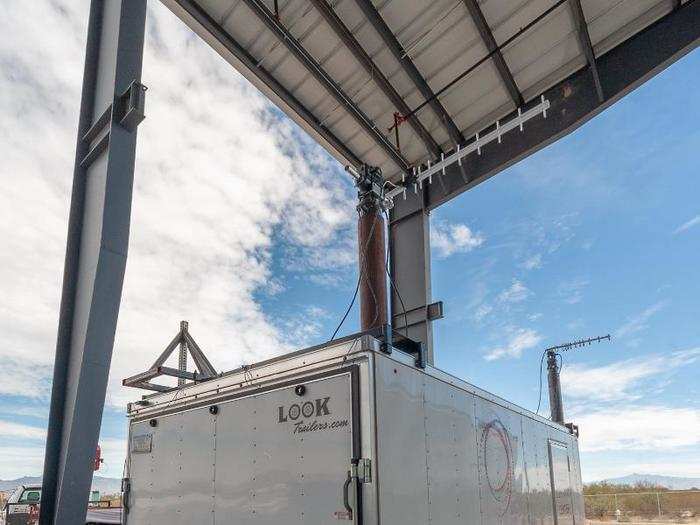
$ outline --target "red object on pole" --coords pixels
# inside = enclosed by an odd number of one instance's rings
[[[98,443],[96,450],[95,458],[94,459],[94,463],[93,467],[94,471],[98,471],[103,460],[101,456],[101,449]]]
[[[361,276],[360,287],[360,312],[361,330],[364,331],[383,326],[387,323],[386,259],[385,238],[385,223],[380,206],[371,195],[366,195],[361,201],[359,206],[360,214],[358,225],[358,239],[360,272]]]

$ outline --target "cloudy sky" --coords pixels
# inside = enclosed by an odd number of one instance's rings
[[[696,52],[575,133],[439,209],[432,217],[434,298],[445,301],[446,318],[436,323],[436,365],[533,410],[538,404],[538,361],[543,347],[579,337],[611,333],[614,341],[564,355],[563,373],[567,418],[580,424],[583,477],[590,480],[639,472],[700,477],[700,386],[700,326],[697,322],[700,210],[697,181],[700,99],[691,96],[700,71],[700,57]],[[124,405],[138,393],[119,386],[122,378],[146,368],[175,333],[182,318],[217,369],[224,370],[328,339],[347,304],[356,280],[353,193],[341,167],[159,4],[149,3],[143,81],[148,87],[147,118],[139,129],[130,249],[101,439],[106,461],[101,474],[120,478],[125,447]],[[9,0],[0,19],[0,149],[3,190],[0,194],[0,230],[5,246],[0,252],[0,329],[4,335],[0,351],[0,480],[41,473],[64,250],[88,1],[25,2]],[[355,311],[342,332],[358,328]]]

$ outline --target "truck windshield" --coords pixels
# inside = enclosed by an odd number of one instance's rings
[[[20,502],[39,502],[41,493],[39,490],[25,490],[21,497]]]

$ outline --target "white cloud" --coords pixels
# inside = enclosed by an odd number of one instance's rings
[[[647,324],[650,318],[667,306],[668,302],[666,301],[659,301],[644,310],[638,314],[630,318],[621,326],[616,330],[615,335],[617,338],[621,338],[632,335],[647,328]]]
[[[501,292],[498,297],[498,301],[505,303],[515,303],[525,301],[532,292],[518,280],[514,279],[510,287]]]
[[[700,446],[700,410],[693,408],[678,408],[653,405],[646,406],[622,405],[607,409],[590,412],[583,411],[574,417],[581,430],[580,446],[581,452],[596,452],[609,450],[656,451],[666,451],[683,447]]]
[[[688,350],[676,352],[666,355],[654,355],[643,358],[636,358],[619,361],[607,365],[595,367],[577,364],[564,366],[561,376],[565,396],[574,399],[584,399],[605,402],[609,401],[634,400],[641,397],[640,386],[643,381],[659,375],[665,376],[672,373],[678,369],[692,364],[700,360],[700,347]]]
[[[38,403],[34,404],[23,405],[15,403],[6,403],[2,406],[0,406],[0,416],[26,416],[37,419],[47,420],[49,413],[49,408],[48,404],[40,400]],[[22,401],[26,401],[23,398]]]
[[[99,444],[103,461],[102,465],[96,475],[119,478],[123,477],[124,459],[127,449],[127,442],[125,439],[111,438],[100,438]]]
[[[562,371],[562,382],[565,386],[565,396],[573,398],[585,398],[606,401],[624,399],[635,399],[640,396],[630,393],[629,389],[635,386],[641,381],[660,372],[661,359],[656,359],[639,362],[633,359],[628,361],[618,362],[605,366],[591,368],[584,365],[568,365]]]
[[[531,270],[541,268],[545,259],[558,251],[575,237],[575,232],[580,223],[580,218],[576,212],[559,215],[552,215],[551,211],[546,214],[528,218],[524,218],[514,223],[509,221],[505,226],[508,244],[513,247],[513,254],[521,267],[527,270]]]
[[[699,224],[700,224],[700,215],[697,215],[680,226],[674,230],[673,235],[678,234],[683,232]]]
[[[659,393],[672,375],[678,371],[700,361],[700,347],[662,355],[658,354],[642,358],[628,359],[598,367],[579,365],[563,366],[562,381],[565,396],[574,402],[569,404],[568,417],[581,427],[580,447],[583,454],[609,451],[635,453],[648,451],[667,454],[674,451],[681,452],[700,444],[700,410],[694,407],[665,406],[661,403],[642,405],[635,402]],[[630,460],[619,457],[620,464],[607,470],[605,465],[597,465],[595,457],[586,475],[589,480],[623,475],[631,466]],[[667,465],[654,463],[652,455],[649,464],[643,467],[638,461],[633,464],[633,471],[679,475],[679,464],[672,468]]]
[[[3,377],[0,383],[0,394],[20,396],[36,399],[45,399],[50,392],[50,382],[52,371],[51,365],[45,361],[45,356],[37,356],[20,349],[13,355],[2,355],[2,367]],[[28,345],[34,345],[34,341],[28,340]]]
[[[493,307],[485,303],[480,304],[474,312],[473,317],[476,322],[481,322],[493,311]]]
[[[12,479],[26,475],[39,476],[43,466],[46,429],[0,420],[0,479]],[[101,437],[99,441],[103,463],[97,475],[121,478],[126,450],[126,439]]]
[[[525,328],[520,328],[513,331],[507,343],[503,346],[492,349],[485,356],[485,360],[490,361],[508,357],[519,358],[524,351],[537,346],[542,341],[542,337],[534,330]]]
[[[522,264],[522,267],[528,270],[538,269],[542,267],[542,254],[534,254],[526,259]]]
[[[4,420],[0,420],[0,437],[4,439],[11,438],[20,438],[32,440],[40,439],[41,440],[45,440],[46,432],[44,428],[35,427],[12,422]]]
[[[44,453],[43,446],[12,446],[0,445],[0,458],[2,458],[0,465],[0,479],[14,479],[25,476],[35,476],[42,472],[44,457]]]
[[[431,235],[431,245],[438,257],[447,257],[456,253],[466,253],[482,245],[485,239],[480,233],[474,233],[467,225],[458,223],[449,223],[442,221],[436,221],[432,224]]]
[[[276,235],[298,251],[296,262],[314,270],[325,264],[352,264],[356,252],[351,234],[355,219],[352,192],[338,164],[286,119],[222,59],[197,38],[160,3],[149,4],[143,83],[149,86],[146,119],[139,128],[129,253],[108,391],[108,404],[121,407],[139,393],[120,387],[122,378],[145,369],[173,336],[181,319],[189,319],[191,332],[219,371],[296,348],[313,337],[313,330],[288,330],[287,322],[269,318],[255,298],[255,292],[279,293],[284,285],[272,276],[273,243]],[[0,230],[5,244],[0,253],[0,328],[4,336],[0,359],[12,372],[0,380],[0,393],[47,399],[55,342],[82,70],[87,0],[63,3],[59,14],[55,3],[19,2],[8,5],[0,22],[2,34],[0,81],[0,137],[2,179],[13,180],[0,194]],[[465,246],[461,229],[454,237]]]
[[[579,277],[560,283],[557,289],[557,293],[562,300],[568,304],[575,304],[580,303],[583,298],[583,292],[590,283],[587,279]]]

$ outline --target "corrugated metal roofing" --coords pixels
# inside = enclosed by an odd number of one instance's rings
[[[408,122],[399,126],[400,152],[396,147],[394,132],[390,130],[396,113],[402,113],[383,91],[375,75],[367,72],[311,0],[279,0],[276,18],[274,0],[163,0],[170,8],[344,164],[364,162],[381,167],[386,176],[397,178],[403,169],[435,159],[435,155]],[[469,137],[516,109],[516,104],[496,66],[495,58],[484,59],[490,52],[464,0],[370,0],[374,8],[434,93],[480,61],[484,62],[440,96],[439,101],[464,137]],[[501,50],[504,61],[526,103],[538,98],[542,92],[588,64],[579,35],[572,3],[548,0],[475,0],[498,46],[550,9],[550,13]],[[673,10],[673,0],[580,0],[595,55],[600,56]],[[361,0],[335,0],[326,2],[409,108],[415,108],[427,100],[360,7]],[[445,153],[455,149],[455,144],[435,109],[426,104],[415,116]],[[297,46],[313,60],[313,71],[288,46]],[[238,53],[231,53],[231,45],[238,45]],[[279,24],[279,32],[269,25]]]

